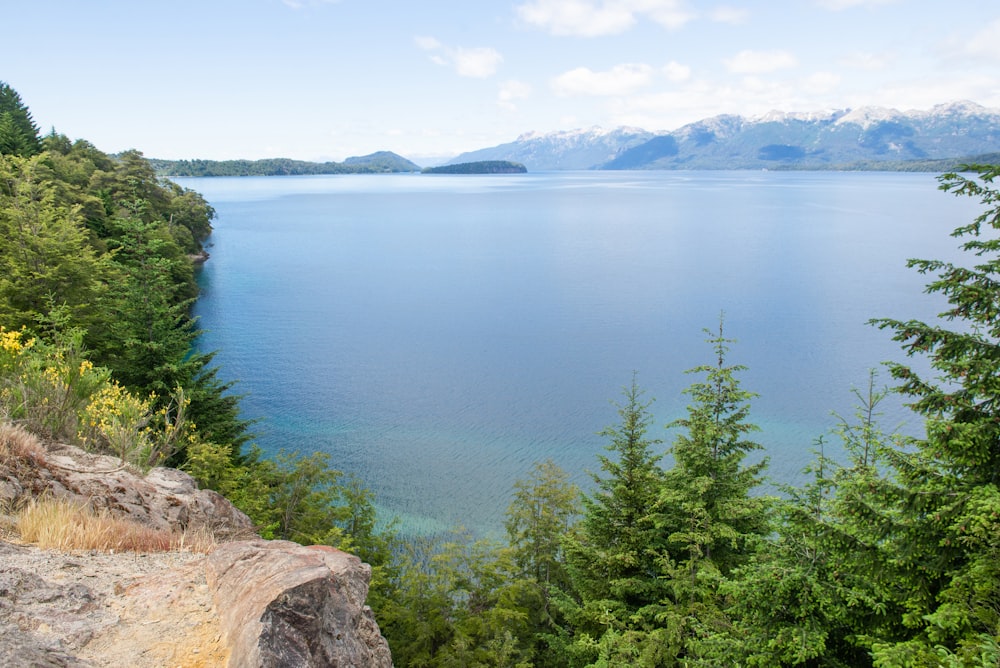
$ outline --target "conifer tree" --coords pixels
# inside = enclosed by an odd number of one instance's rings
[[[662,441],[646,436],[652,418],[649,412],[650,402],[644,403],[634,375],[632,384],[624,390],[625,401],[617,407],[622,422],[600,433],[611,441],[605,448],[616,456],[598,456],[605,475],[593,474],[597,489],[584,499],[580,529],[567,544],[566,550],[576,589],[587,600],[613,599],[631,608],[657,601],[655,580],[658,574],[653,553],[660,539],[652,518],[663,480],[663,472],[658,463],[663,455],[652,451]]]
[[[684,392],[692,398],[686,417],[676,420],[669,426],[682,428],[670,449],[675,465],[666,472],[657,506],[656,525],[666,543],[660,553],[660,567],[667,590],[663,612],[659,614],[658,623],[671,630],[669,647],[663,652],[669,663],[693,660],[706,653],[702,642],[728,628],[726,605],[719,590],[735,568],[747,562],[770,529],[771,499],[751,493],[761,482],[767,460],[751,464],[744,462],[748,454],[762,447],[749,436],[759,429],[749,421],[750,399],[756,395],[741,388],[737,375],[744,367],[727,362],[730,340],[724,337],[722,318],[716,334],[706,330],[716,361],[693,368],[688,373],[705,374]]]
[[[696,571],[698,562],[709,562],[723,574],[742,564],[753,551],[756,541],[769,532],[768,499],[762,496],[751,496],[751,491],[761,483],[767,459],[751,464],[745,462],[747,455],[763,448],[749,436],[760,429],[749,421],[750,400],[757,395],[742,389],[736,375],[746,367],[727,363],[728,345],[734,342],[723,335],[723,323],[720,318],[718,332],[708,339],[715,355],[715,363],[692,368],[688,373],[705,374],[705,380],[693,383],[685,392],[693,399],[686,417],[677,420],[670,425],[686,430],[677,436],[671,449],[675,464],[667,473],[661,503],[660,527],[669,533],[669,552],[672,558],[685,562]]]
[[[908,266],[935,277],[927,286],[927,293],[944,295],[949,305],[936,322],[875,319],[876,326],[892,331],[908,356],[926,356],[935,375],[933,379],[904,363],[890,364],[891,375],[900,382],[899,391],[911,399],[910,407],[925,419],[925,436],[913,440],[910,448],[892,453],[890,462],[897,475],[899,494],[884,514],[891,520],[880,546],[886,565],[894,574],[894,581],[885,585],[884,593],[901,610],[897,626],[871,639],[873,654],[878,665],[912,665],[990,663],[1000,660],[1000,516],[1000,234],[1000,192],[991,185],[1000,174],[1000,166],[972,166],[964,174],[950,173],[940,177],[942,191],[979,198],[986,210],[971,223],[954,229],[952,236],[963,240],[961,248],[974,258],[971,267],[938,260],[910,260]]]
[[[0,155],[0,260],[0,324],[12,329],[22,327],[43,328],[57,319],[68,319],[72,326],[85,325],[94,318],[95,302],[102,291],[102,269],[94,249],[88,244],[86,232],[77,206],[61,202],[50,172],[39,156],[28,158]]]
[[[521,576],[528,578],[543,588],[551,586],[565,586],[567,579],[562,541],[574,522],[579,491],[568,479],[568,475],[551,460],[536,464],[528,479],[515,481],[513,498],[507,510],[505,525],[508,537],[508,543],[513,550],[514,559]]]
[[[507,510],[505,523],[514,571],[511,592],[519,592],[516,603],[526,614],[525,626],[529,644],[532,648],[532,662],[536,667],[562,665],[556,652],[552,650],[553,639],[558,636],[561,622],[557,608],[552,605],[553,592],[569,590],[570,584],[564,554],[563,541],[576,520],[579,489],[569,481],[568,474],[551,460],[537,463],[528,478],[515,482],[513,498]]]
[[[617,407],[621,422],[600,432],[611,441],[605,448],[614,456],[599,456],[604,475],[593,474],[596,490],[583,498],[583,514],[576,530],[568,536],[565,545],[567,563],[573,587],[572,596],[563,598],[560,605],[573,636],[565,640],[564,661],[571,665],[586,665],[596,661],[629,661],[644,650],[640,645],[649,631],[656,631],[655,617],[666,594],[658,556],[664,548],[663,534],[656,526],[656,512],[664,475],[658,463],[663,455],[652,450],[662,442],[647,435],[652,418],[634,374],[632,384],[624,390],[624,402]]]
[[[38,154],[41,150],[41,142],[38,129],[28,109],[23,103],[18,93],[5,82],[0,81],[0,154],[28,157]]]
[[[853,420],[842,418],[836,434],[849,458],[846,464],[839,464],[825,454],[825,440],[820,436],[816,458],[806,471],[813,479],[803,487],[783,486],[785,497],[777,502],[777,533],[756,552],[749,563],[736,570],[720,591],[732,602],[728,611],[733,626],[706,642],[721,664],[761,666],[825,665],[864,666],[872,663],[865,637],[884,627],[892,615],[890,602],[879,596],[882,584],[894,578],[894,571],[886,571],[878,550],[888,520],[882,512],[897,489],[885,470],[893,439],[879,429],[877,409],[888,390],[875,390],[875,374],[871,374],[867,392],[854,391],[860,401]]]

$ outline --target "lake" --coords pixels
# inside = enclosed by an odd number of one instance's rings
[[[664,425],[685,413],[684,388],[697,379],[684,371],[712,360],[704,328],[715,329],[723,312],[731,362],[749,367],[739,377],[744,388],[758,394],[751,407],[775,482],[799,482],[817,439],[854,411],[852,388],[865,388],[870,368],[903,356],[887,334],[865,324],[872,317],[931,318],[943,305],[922,293],[926,278],[904,267],[907,257],[959,258],[951,231],[980,213],[977,202],[940,192],[933,174],[766,172],[556,172],[503,176],[381,175],[176,179],[203,194],[218,212],[197,304],[203,350],[216,350],[222,379],[237,379],[245,416],[258,420],[256,442],[266,451],[329,452],[336,467],[359,477],[374,491],[381,515],[398,517],[405,532],[434,532],[461,525],[484,534],[500,531],[512,483],[549,457],[585,486],[606,443],[596,433],[618,420],[614,402],[635,371],[655,414],[653,437],[671,440]],[[885,427],[920,428],[897,402],[886,403]]]

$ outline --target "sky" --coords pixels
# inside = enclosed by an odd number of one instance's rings
[[[326,162],[388,149],[426,166],[439,158],[512,141],[524,133],[627,126],[663,132],[718,114],[761,115],[773,110],[803,112],[878,106],[908,111],[964,99],[1000,110],[1000,1],[991,0],[724,0],[210,0],[9,0],[5,5],[0,79],[17,90],[43,134],[53,129],[74,139],[86,139],[107,153],[136,148],[150,158],[254,159],[280,157]]]

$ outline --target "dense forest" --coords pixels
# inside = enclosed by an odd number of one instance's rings
[[[238,395],[218,378],[211,356],[192,349],[198,326],[189,313],[197,292],[192,259],[210,233],[214,212],[200,195],[161,178],[138,151],[109,157],[87,142],[51,132],[42,137],[17,92],[0,83],[0,418],[24,424],[39,434],[115,453],[141,469],[167,462],[189,471],[202,485],[220,491],[250,515],[264,536],[352,549],[375,566],[370,601],[398,666],[997,666],[1000,660],[1000,195],[994,185],[1000,166],[974,166],[939,177],[942,190],[981,201],[984,213],[953,228],[969,259],[964,267],[930,259],[910,261],[949,305],[939,322],[872,320],[901,344],[902,359],[926,358],[934,376],[919,374],[905,361],[888,364],[894,388],[882,390],[875,375],[837,431],[817,438],[808,483],[773,497],[761,492],[768,462],[748,463],[748,455],[763,449],[750,409],[755,395],[739,382],[743,368],[732,364],[723,320],[706,332],[705,363],[692,366],[687,415],[670,425],[671,442],[660,441],[637,375],[625,387],[591,487],[583,493],[552,462],[541,462],[513,488],[504,541],[483,540],[460,530],[441,536],[406,537],[375,517],[373,497],[362,485],[332,468],[325,455],[284,453],[265,458],[252,444],[251,425],[240,417]],[[888,391],[901,392],[925,422],[919,438],[884,432],[879,422],[879,403]],[[825,455],[825,442],[841,442],[847,458],[836,462]]]
[[[504,160],[492,160],[488,161],[478,161],[424,168],[421,173],[430,174],[507,174],[526,173],[527,169],[523,164]]]
[[[279,158],[252,160],[230,160],[218,161],[198,159],[194,160],[175,160],[153,159],[148,160],[159,176],[194,177],[239,176],[273,176],[394,173],[421,171],[418,165],[392,152],[382,151],[364,156],[348,158],[343,162],[326,162],[320,163]]]

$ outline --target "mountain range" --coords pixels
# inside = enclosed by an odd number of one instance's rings
[[[627,126],[609,130],[597,127],[583,130],[523,134],[512,142],[461,154],[444,164],[491,160],[503,160],[523,163],[529,171],[613,169],[807,169],[924,168],[935,169],[940,161],[961,161],[1000,152],[1000,111],[966,101],[938,105],[927,111],[905,111],[876,107],[804,113],[771,112],[757,117],[722,115],[698,121],[669,132],[655,133]]]

